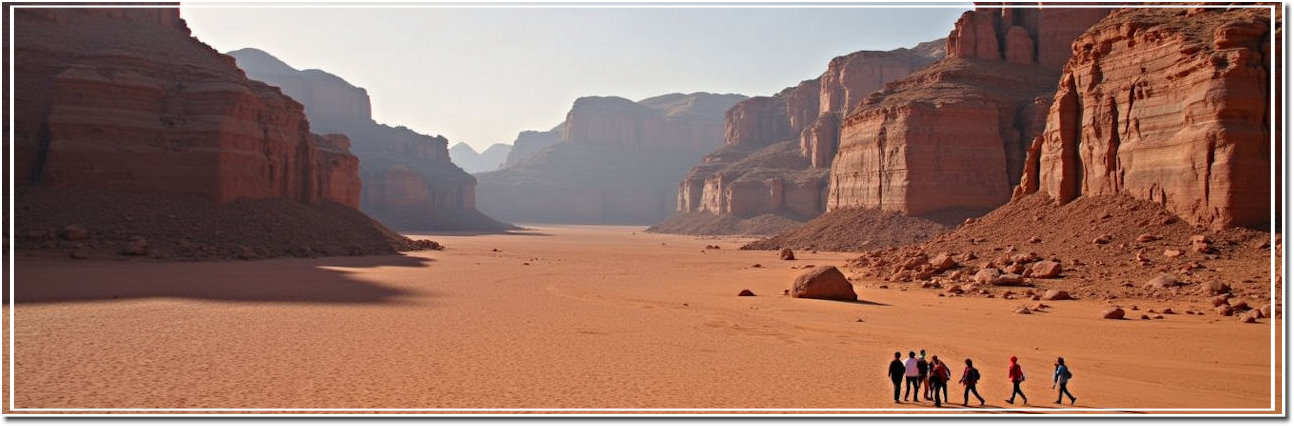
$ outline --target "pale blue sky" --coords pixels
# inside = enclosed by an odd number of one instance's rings
[[[768,95],[822,73],[831,58],[859,50],[889,50],[947,36],[958,16],[970,6],[943,8],[625,8],[211,8],[186,5],[181,10],[196,37],[222,52],[247,47],[263,49],[299,69],[320,68],[368,90],[377,122],[407,126],[423,133],[445,135],[452,143],[467,142],[479,151],[497,142],[510,143],[520,130],[545,130],[562,121],[575,98],[586,95],[621,96],[635,100],[672,92],[742,93],[749,96]]]

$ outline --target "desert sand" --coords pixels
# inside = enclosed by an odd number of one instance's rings
[[[1116,410],[1121,413],[1202,412],[1211,409],[1270,414],[1283,372],[1273,368],[1282,332],[1278,323],[1246,324],[1218,316],[1169,315],[1154,321],[1100,319],[1101,301],[1058,301],[1046,313],[1012,314],[1019,300],[937,297],[935,292],[880,289],[878,283],[856,282],[860,303],[797,299],[781,295],[805,265],[843,265],[852,254],[799,252],[797,261],[781,261],[773,252],[735,250],[748,239],[647,234],[634,227],[540,226],[507,235],[433,236],[448,249],[383,256],[209,262],[83,261],[18,256],[15,267],[17,304],[14,315],[14,401],[21,414],[68,408],[97,413],[104,409],[349,409],[353,411],[420,412],[416,409],[614,409],[628,413],[648,409],[757,409],[737,412],[930,413],[1073,412],[1053,409]],[[953,384],[948,392],[957,405],[894,404],[885,369],[894,352],[923,349],[944,359],[959,378],[963,359],[972,357],[984,375],[980,388],[986,411],[961,411],[961,385]],[[1075,374],[1071,387],[1078,404],[1056,405],[1050,382],[1053,358],[1064,355]],[[1023,384],[1031,405],[1008,405],[1007,358],[1017,355],[1029,379]],[[751,289],[757,297],[736,297],[741,289]]]

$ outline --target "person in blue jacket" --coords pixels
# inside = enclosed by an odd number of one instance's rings
[[[1058,357],[1055,365],[1056,367],[1053,378],[1053,390],[1059,384],[1059,389],[1056,404],[1062,403],[1062,396],[1068,396],[1072,406],[1077,399],[1068,391],[1067,384],[1073,375],[1065,364],[1063,357]]]

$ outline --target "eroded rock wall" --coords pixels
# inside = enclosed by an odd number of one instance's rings
[[[1271,112],[1268,96],[1271,15],[1267,9],[1126,9],[1111,15],[1077,39],[1046,120],[1046,129],[1030,156],[1030,166],[1016,191],[1020,194],[1044,191],[1063,204],[1080,196],[1124,193],[1163,205],[1191,223],[1216,227],[1265,226],[1269,223],[1271,188]]]

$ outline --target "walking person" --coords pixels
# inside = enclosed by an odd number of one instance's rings
[[[1020,383],[1025,380],[1025,376],[1020,366],[1017,362],[1017,357],[1013,355],[1010,359],[1010,364],[1008,376],[1013,385],[1013,392],[1010,399],[1006,400],[1006,402],[1013,404],[1016,394],[1019,394],[1022,399],[1024,404],[1028,406],[1028,402],[1027,398],[1020,388]]]
[[[986,402],[978,392],[976,386],[980,378],[980,374],[978,369],[974,368],[972,360],[968,357],[965,361],[966,367],[959,382],[964,386],[963,402],[963,406],[968,405],[968,396],[972,393],[979,399],[981,407]]]
[[[1057,383],[1060,386],[1055,404],[1062,404],[1062,396],[1068,396],[1072,406],[1077,399],[1067,390],[1067,383],[1073,375],[1065,364],[1063,357],[1058,357],[1055,364],[1056,368],[1053,377],[1053,383],[1052,388],[1055,389]]]
[[[910,351],[907,358],[903,362],[905,369],[905,378],[906,380],[903,400],[907,402],[910,392],[914,401],[919,397],[920,387],[918,363],[914,352]]]
[[[936,407],[942,407],[942,402],[940,396],[941,389],[943,389],[946,396],[946,386],[950,376],[945,364],[939,361],[938,356],[932,356],[929,378],[930,384],[930,390],[933,394]],[[947,400],[945,396],[942,400]]]
[[[894,391],[894,402],[899,404],[900,391],[906,371],[904,363],[900,360],[901,356],[901,352],[894,352],[894,358],[889,365],[888,370],[888,377],[892,380]]]
[[[951,378],[951,371],[946,364],[941,360],[937,360],[938,364],[943,368],[944,374],[944,379],[942,388],[943,394],[943,401],[949,401],[948,394],[948,382]]]
[[[926,401],[932,400],[930,393],[929,374],[930,366],[926,358],[926,352],[923,348],[920,352],[920,356],[917,361],[917,363],[919,374],[919,389],[923,384],[924,390],[923,395]],[[916,399],[914,395],[914,400]]]

